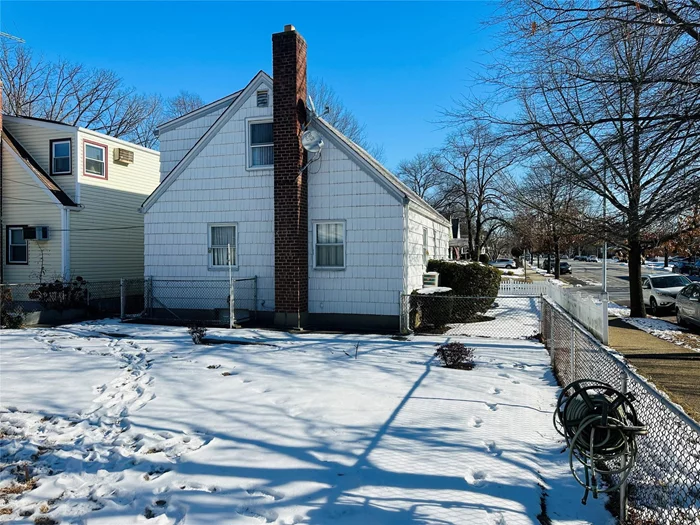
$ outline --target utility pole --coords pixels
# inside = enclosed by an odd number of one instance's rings
[[[607,193],[607,184],[606,167],[607,161],[604,161],[603,169],[604,187],[603,213],[604,229],[603,261],[602,272],[602,290],[604,294],[607,294],[607,226],[606,215]]]

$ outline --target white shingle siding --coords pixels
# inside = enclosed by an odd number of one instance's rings
[[[159,135],[161,160],[160,171],[160,180],[162,181],[192,147],[196,143],[227,108],[226,106],[206,114],[194,120],[185,123],[175,128],[163,132]]]
[[[444,259],[448,257],[450,231],[449,226],[425,216],[416,205],[409,204],[408,213],[408,236],[406,260],[407,264],[407,293],[422,287],[422,276],[425,270],[423,255],[423,229],[428,228],[428,259]]]
[[[309,166],[309,313],[336,313],[382,315],[399,315],[398,303],[403,281],[403,204],[343,153],[327,141],[320,159]],[[337,220],[346,222],[346,267],[342,270],[318,270],[313,267],[314,256],[313,223],[322,220]]]
[[[258,109],[254,90],[253,96],[249,98],[145,214],[145,275],[158,279],[209,280],[228,280],[227,268],[211,270],[208,263],[208,225],[214,223],[236,223],[238,239],[237,268],[234,278],[258,276],[258,309],[263,310],[274,310],[274,236],[273,173],[272,169],[250,171],[246,170],[246,118],[272,117],[272,105]],[[167,147],[170,132],[161,137],[161,147]],[[169,307],[185,307],[178,303]]]

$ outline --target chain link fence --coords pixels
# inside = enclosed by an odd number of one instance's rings
[[[105,281],[87,281],[79,278],[72,281],[57,281],[41,283],[7,284],[0,285],[0,310],[3,314],[3,321],[16,318],[20,324],[30,325],[43,324],[57,324],[84,320],[93,318],[119,315],[122,301],[122,297],[119,280]],[[133,288],[130,300],[143,303],[143,286]]]
[[[522,339],[535,336],[540,332],[540,304],[541,300],[539,296],[520,296],[476,297],[441,295],[421,295],[413,294],[401,296],[401,329],[404,334],[408,332],[497,338]]]
[[[619,390],[623,388],[623,382],[626,377],[627,391],[634,395],[634,405],[640,420],[648,427],[648,435],[637,437],[638,451],[637,462],[628,481],[628,511],[626,523],[633,525],[651,524],[668,525],[700,524],[700,426],[633,371],[619,358],[610,352],[569,315],[547,297],[542,301],[542,337],[551,357],[553,370],[562,386],[576,380],[591,379],[604,382]]]
[[[121,314],[122,319],[137,319],[170,324],[184,324],[201,323],[211,325],[228,326],[230,322],[231,302],[231,292],[233,292],[233,310],[235,323],[255,320],[257,316],[257,277],[234,279],[232,284],[227,280],[174,280],[148,279],[127,283],[125,293],[128,298],[132,291],[142,289],[143,300],[140,304],[128,302]]]

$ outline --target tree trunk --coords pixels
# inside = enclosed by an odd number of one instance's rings
[[[669,265],[669,251],[667,247],[665,247],[664,250],[664,268],[667,268]]]
[[[555,236],[554,243],[555,258],[554,265],[554,274],[556,279],[560,279],[560,255],[559,238]]]
[[[646,317],[646,313],[643,298],[641,283],[641,244],[638,236],[633,235],[629,240],[629,253],[628,268],[631,310],[630,316],[642,318]]]

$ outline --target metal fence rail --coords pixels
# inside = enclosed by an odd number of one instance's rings
[[[401,295],[401,330],[405,333],[410,332],[482,337],[520,339],[534,336],[540,332],[540,297],[535,296],[499,297],[477,297],[426,295]]]
[[[618,390],[626,378],[627,390],[635,395],[634,404],[640,419],[649,428],[649,434],[636,439],[639,449],[637,462],[628,481],[628,524],[646,524],[675,525],[700,523],[700,426],[603,346],[564,310],[547,297],[542,301],[542,338],[551,356],[554,373],[562,385],[584,378],[606,382]]]

